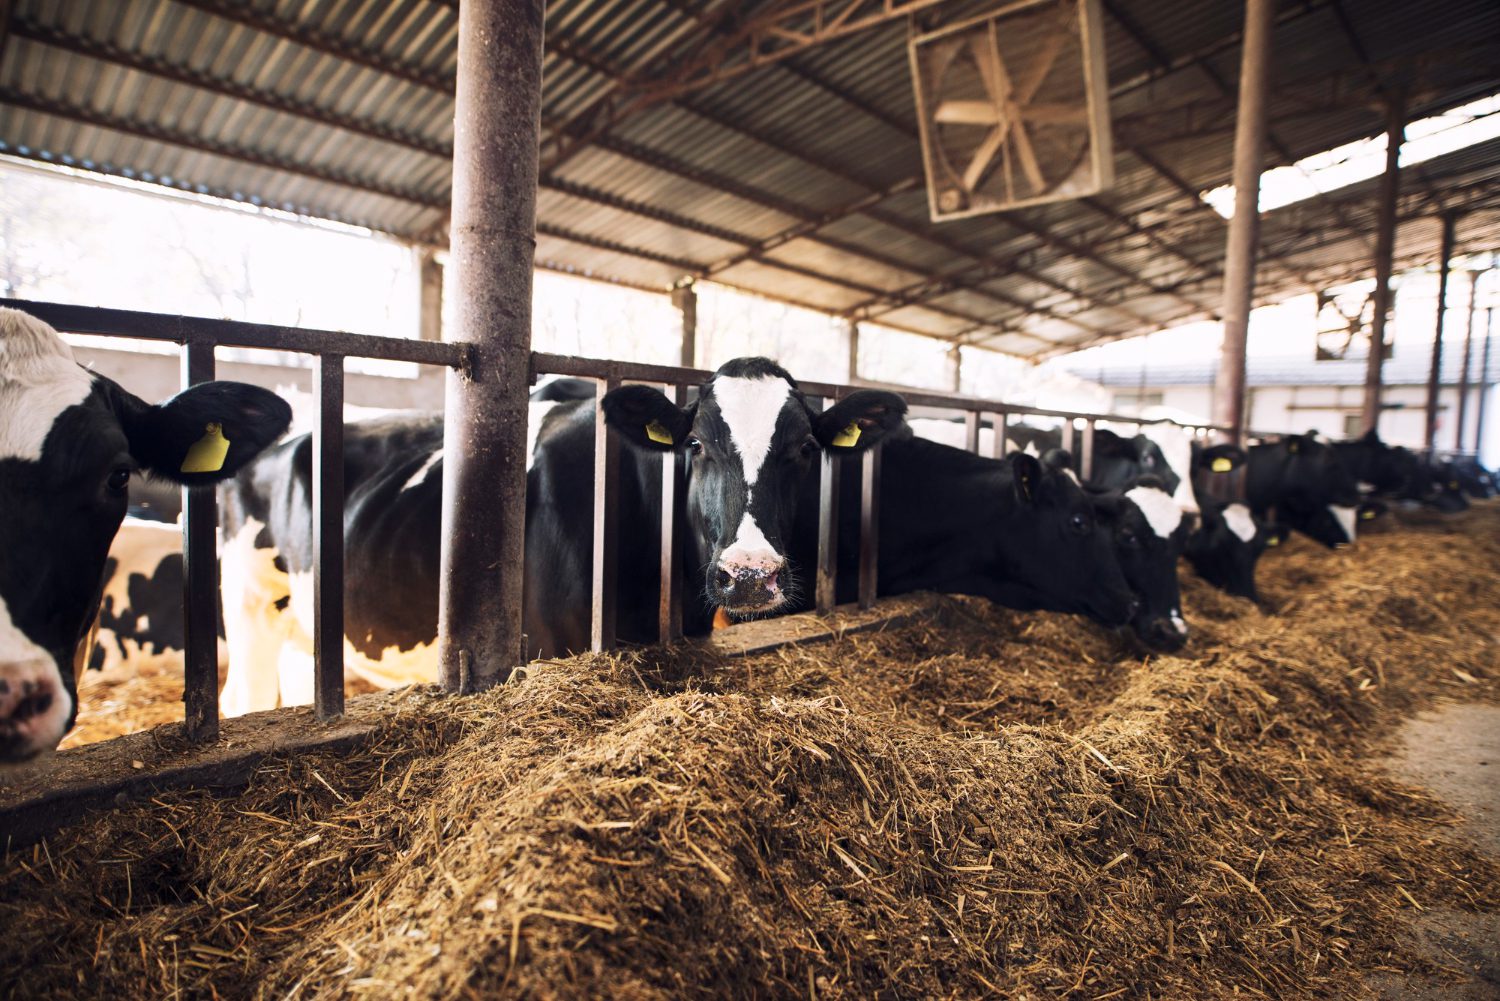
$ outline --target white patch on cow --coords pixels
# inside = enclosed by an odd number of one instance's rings
[[[547,415],[561,401],[534,401],[529,403],[528,408],[527,442],[526,449],[526,468],[529,473],[534,463],[536,446],[544,422]]]
[[[92,390],[93,377],[75,362],[70,348],[50,326],[18,309],[0,308],[0,459],[13,458],[34,461],[40,458],[45,440],[59,414],[69,407],[83,402]]]
[[[1065,467],[1060,471],[1075,484],[1081,486],[1081,482],[1076,472],[1070,467]]]
[[[1337,521],[1349,544],[1355,543],[1356,538],[1357,508],[1334,505],[1330,505],[1329,510]]]
[[[1188,628],[1178,609],[1174,609],[1170,616],[1170,621],[1179,636],[1187,636],[1188,632]]]
[[[102,596],[114,614],[119,615],[129,606],[128,584],[131,574],[152,575],[165,557],[182,553],[182,531],[179,526],[126,516],[111,545],[108,556],[116,562],[115,570],[105,583]]]
[[[777,569],[783,560],[747,511],[743,516],[733,541],[721,554],[719,564],[727,569],[753,573],[768,573]]]
[[[220,698],[221,713],[227,717],[276,708],[278,701],[278,662],[292,619],[275,606],[277,602],[290,596],[289,576],[274,565],[277,554],[274,548],[256,548],[255,538],[265,525],[251,517],[237,533],[222,541],[220,549],[221,590],[229,669]]]
[[[1158,446],[1171,472],[1179,478],[1179,483],[1173,497],[1179,508],[1188,513],[1195,513],[1200,510],[1192,484],[1192,436],[1175,425],[1146,425],[1140,431]]]
[[[1034,441],[1028,441],[1024,447],[1023,454],[1037,458],[1040,458],[1041,454]]]
[[[740,456],[747,490],[753,487],[768,455],[779,415],[791,394],[791,386],[780,376],[771,375],[758,378],[716,378],[713,383],[713,394],[729,432],[730,438]]]
[[[1161,538],[1168,538],[1178,529],[1183,517],[1183,513],[1171,496],[1159,488],[1138,486],[1126,492],[1125,497],[1134,503],[1141,511],[1153,531]]]
[[[16,736],[23,738],[31,753],[54,749],[64,735],[73,707],[73,702],[64,685],[60,667],[49,653],[31,640],[13,623],[5,600],[0,597],[0,680],[6,681],[6,691],[0,694],[0,720],[8,719],[19,703],[31,695],[26,689],[39,689],[53,695],[46,710],[16,725]]]
[[[1253,540],[1257,531],[1252,514],[1247,506],[1241,503],[1230,503],[1224,510],[1223,515],[1226,525],[1231,532],[1247,544]]]
[[[278,663],[282,705],[310,704],[313,700],[314,661],[313,655],[314,593],[311,570],[290,574],[290,609],[295,623]],[[344,640],[344,662],[346,674],[358,677],[381,689],[437,681],[438,659],[436,638],[403,651],[395,647],[384,648],[376,659],[358,652],[346,636]]]
[[[1377,489],[1375,485],[1361,480],[1357,485],[1358,492],[1362,495],[1366,495],[1373,494]]]
[[[442,460],[444,452],[443,448],[436,448],[408,479],[401,489],[401,493],[414,488],[424,482],[428,475],[438,463]],[[528,456],[528,470],[530,465],[530,460]]]

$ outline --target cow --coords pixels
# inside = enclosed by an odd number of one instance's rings
[[[1080,614],[1110,628],[1128,624],[1138,608],[1105,533],[1099,531],[1097,512],[1071,472],[1022,452],[997,461],[906,433],[893,436],[882,448],[879,507],[878,594],[886,596],[925,590],[981,597],[1012,609]],[[854,601],[857,592],[859,477],[844,476],[841,483],[837,596],[839,602]],[[814,482],[799,505],[796,560],[811,567],[816,559],[818,510]],[[811,605],[805,596],[799,606]]]
[[[902,424],[905,402],[893,393],[862,389],[820,414],[812,413],[791,375],[765,358],[728,362],[700,389],[698,400],[684,409],[647,386],[622,386],[600,401],[608,426],[631,446],[620,451],[618,635],[625,640],[655,640],[659,563],[660,455],[675,452],[688,456],[687,500],[684,621],[690,632],[707,632],[715,604],[746,613],[773,611],[796,586],[777,546],[793,511],[788,503],[821,450],[856,454]],[[345,664],[351,673],[381,687],[435,678],[443,425],[441,416],[415,414],[347,425],[345,439]],[[311,701],[311,440],[304,436],[276,445],[220,489],[224,606],[230,668],[220,703],[225,715]],[[528,656],[549,657],[585,650],[589,643],[595,402],[576,385],[533,397],[529,409],[524,617]]]
[[[0,525],[0,699],[0,763],[12,764],[56,747],[77,716],[77,671],[88,656],[109,547],[125,515],[131,474],[137,470],[181,484],[207,485],[231,476],[284,431],[292,417],[288,405],[266,389],[230,382],[211,382],[188,389],[161,404],[148,404],[105,376],[81,367],[55,329],[19,309],[0,308],[0,508],[5,514]]]
[[[1179,651],[1187,641],[1189,632],[1182,611],[1177,565],[1193,533],[1193,520],[1183,512],[1164,483],[1152,477],[1142,477],[1122,489],[1088,490],[1097,520],[1137,604],[1130,622],[1132,633],[1150,650],[1169,653]]]
[[[1467,509],[1468,503],[1457,479],[1443,468],[1430,466],[1408,448],[1386,445],[1373,430],[1358,439],[1332,444],[1341,461],[1355,479],[1362,496],[1424,504],[1444,513],[1453,513]]]
[[[1276,440],[1254,444],[1248,451],[1248,470],[1246,478],[1246,500],[1253,514],[1264,519],[1274,511],[1277,521],[1329,547],[1340,548],[1355,543],[1359,519],[1379,513],[1375,506],[1364,507],[1356,482],[1330,443],[1317,434],[1285,435]]]

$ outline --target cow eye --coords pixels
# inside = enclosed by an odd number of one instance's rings
[[[125,492],[129,484],[130,472],[129,468],[122,467],[114,470],[107,479],[107,485],[110,491],[117,494]]]
[[[1139,540],[1136,534],[1130,530],[1125,530],[1120,533],[1119,539],[1127,546],[1133,546],[1137,544]]]
[[[1073,514],[1069,521],[1069,526],[1072,531],[1078,534],[1088,534],[1090,526],[1087,519],[1081,514]]]
[[[819,449],[819,445],[815,439],[809,437],[804,441],[800,447],[801,456],[809,457],[816,453]]]
[[[690,451],[694,455],[700,455],[704,449],[701,441],[697,436],[693,436],[688,439],[687,445]]]

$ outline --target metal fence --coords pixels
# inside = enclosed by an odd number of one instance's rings
[[[344,703],[343,622],[344,568],[343,507],[344,360],[353,357],[403,361],[467,371],[470,359],[465,345],[63,304],[0,299],[0,305],[19,308],[66,332],[179,343],[183,388],[214,379],[216,347],[234,347],[286,351],[315,356],[312,506],[314,611],[315,709],[322,720],[341,715]],[[193,740],[212,741],[218,733],[216,491],[210,487],[184,488],[185,732]],[[1063,411],[950,394],[900,389],[910,406],[950,411],[962,415],[967,450],[979,454],[981,426],[987,417],[995,429],[992,457],[1001,459],[1010,449],[1006,432],[1014,418],[1035,417],[1061,421],[1063,449],[1076,450],[1083,478],[1091,473],[1097,425],[1166,424],[1204,435],[1222,428],[1116,415]],[[601,408],[595,408],[591,646],[595,651],[614,648],[619,494],[620,441],[606,429]],[[713,374],[706,370],[532,353],[532,380],[547,374],[593,380],[600,396],[627,382],[663,386],[680,406]],[[660,637],[670,642],[683,636],[681,558],[686,476],[686,457],[676,452],[662,458]],[[836,599],[840,482],[846,460],[822,457],[815,605],[821,615],[833,611]],[[858,605],[870,609],[877,599],[880,454],[877,448],[860,457]],[[813,409],[823,408],[861,387],[804,381],[800,386]]]

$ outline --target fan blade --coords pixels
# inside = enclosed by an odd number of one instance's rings
[[[1033,190],[1033,194],[1040,194],[1045,191],[1046,185],[1024,122],[1017,121],[1012,124],[1011,134],[1014,139],[1018,156],[1024,173]]]
[[[947,100],[938,105],[934,112],[933,118],[937,122],[947,124],[972,125],[997,125],[1001,119],[1000,108],[988,101],[978,100]]]
[[[1084,125],[1087,121],[1087,110],[1085,106],[1056,103],[1054,104],[1032,104],[1018,109],[1018,115],[1023,121],[1040,124],[1061,124]]]
[[[1027,105],[1035,96],[1061,54],[1065,43],[1069,41],[1071,36],[1067,22],[1063,22],[1046,41],[1030,68],[1029,72],[1017,92],[1017,104]]]
[[[965,190],[972,193],[983,180],[998,153],[1004,148],[1006,132],[1002,127],[996,127],[978,148],[964,172],[963,179]]]
[[[1012,90],[1012,84],[999,53],[998,46],[994,36],[994,26],[992,22],[987,32],[973,35],[970,40],[971,52],[987,93],[997,106],[1002,105],[1009,97]]]

